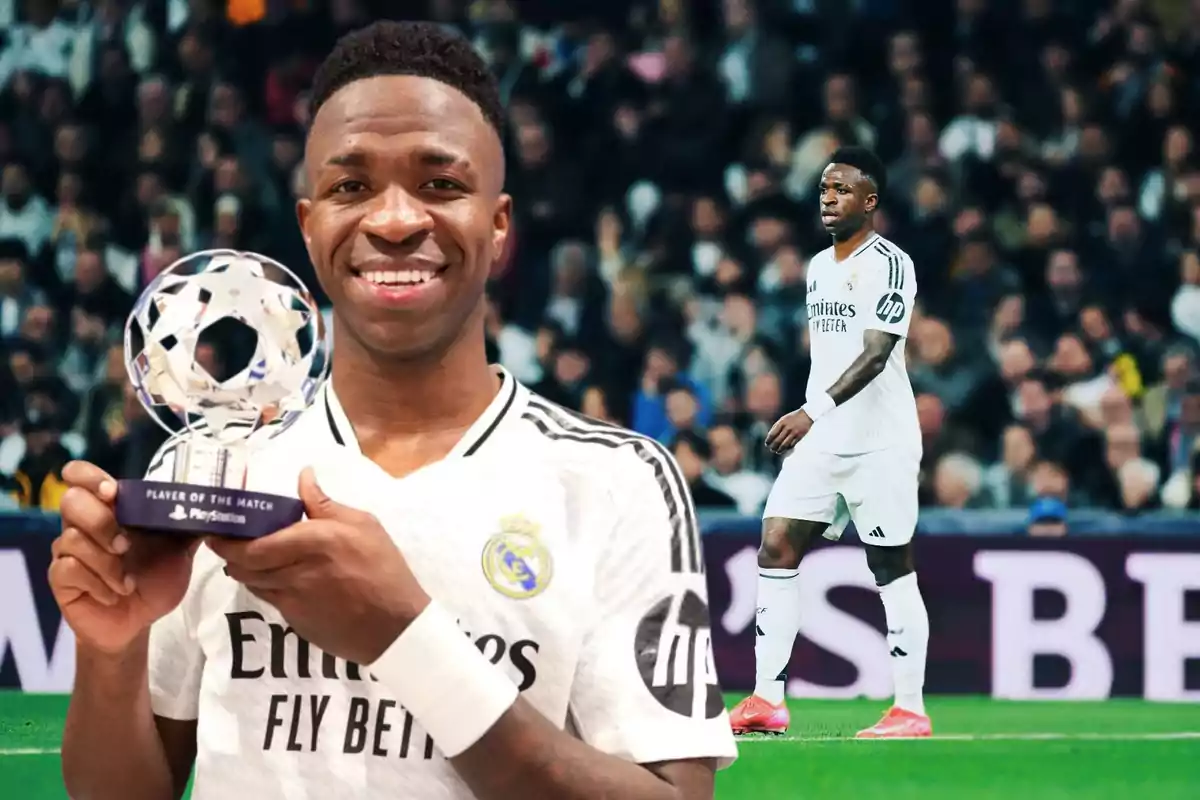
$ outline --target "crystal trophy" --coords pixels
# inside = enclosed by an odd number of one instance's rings
[[[184,257],[161,272],[140,296],[125,327],[125,359],[132,386],[154,420],[171,432],[170,417],[183,424],[164,448],[173,455],[171,479],[120,480],[115,515],[122,526],[158,534],[207,535],[254,539],[287,527],[303,518],[303,504],[296,498],[250,491],[245,488],[254,452],[295,421],[314,400],[328,374],[330,345],[323,319],[311,293],[293,272],[270,258],[251,252],[208,250]],[[241,353],[231,352],[230,342],[242,344]],[[212,370],[224,360],[229,369]],[[245,363],[229,363],[239,354]]]

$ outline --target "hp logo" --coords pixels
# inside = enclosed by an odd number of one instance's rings
[[[899,292],[891,292],[880,299],[875,310],[877,317],[882,321],[890,324],[898,322],[903,319],[906,311],[905,303],[903,298]]]

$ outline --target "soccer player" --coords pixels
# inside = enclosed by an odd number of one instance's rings
[[[72,462],[50,574],[54,595],[77,639],[77,672],[62,747],[65,783],[71,797],[128,799],[180,797],[195,765],[195,800],[352,797],[413,800],[542,798],[711,799],[715,770],[737,755],[711,662],[710,626],[695,512],[678,466],[662,446],[644,437],[573,414],[533,394],[485,359],[485,283],[509,231],[512,202],[503,192],[503,111],[489,70],[466,41],[430,24],[380,22],[342,38],[314,78],[305,160],[308,197],[298,202],[298,219],[316,273],[333,306],[336,353],[331,380],[297,422],[252,456],[248,489],[300,497],[307,519],[261,539],[182,543],[118,527],[112,510],[117,484],[91,464]],[[171,443],[149,473],[171,479]]]
[[[912,541],[918,513],[917,494],[921,445],[914,398],[906,370],[902,340],[907,334],[917,286],[909,255],[873,230],[872,217],[885,190],[883,165],[870,151],[853,146],[837,150],[820,178],[820,215],[834,244],[811,259],[807,274],[807,308],[812,366],[804,406],[783,416],[768,433],[766,446],[787,456],[766,502],[759,555],[755,691],[730,714],[734,732],[784,733],[790,722],[785,700],[786,671],[803,611],[797,586],[798,563],[818,535],[836,540],[853,519],[884,605],[894,677],[895,703],[877,724],[858,733],[863,738],[928,736],[932,732],[922,698],[929,624],[913,565]]]

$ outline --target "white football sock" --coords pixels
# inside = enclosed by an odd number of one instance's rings
[[[760,567],[758,580],[755,647],[756,667],[756,679],[755,694],[777,705],[783,702],[785,696],[786,672],[800,624],[800,595],[797,583],[798,569],[770,569]]]
[[[929,622],[927,612],[918,585],[916,573],[910,573],[880,588],[880,596],[884,607],[888,631],[887,640],[894,676],[895,706],[924,716],[923,690],[929,634]]]

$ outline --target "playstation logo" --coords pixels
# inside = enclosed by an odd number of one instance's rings
[[[188,516],[183,506],[178,504],[177,503],[169,516],[170,519],[179,521],[186,520]]]

